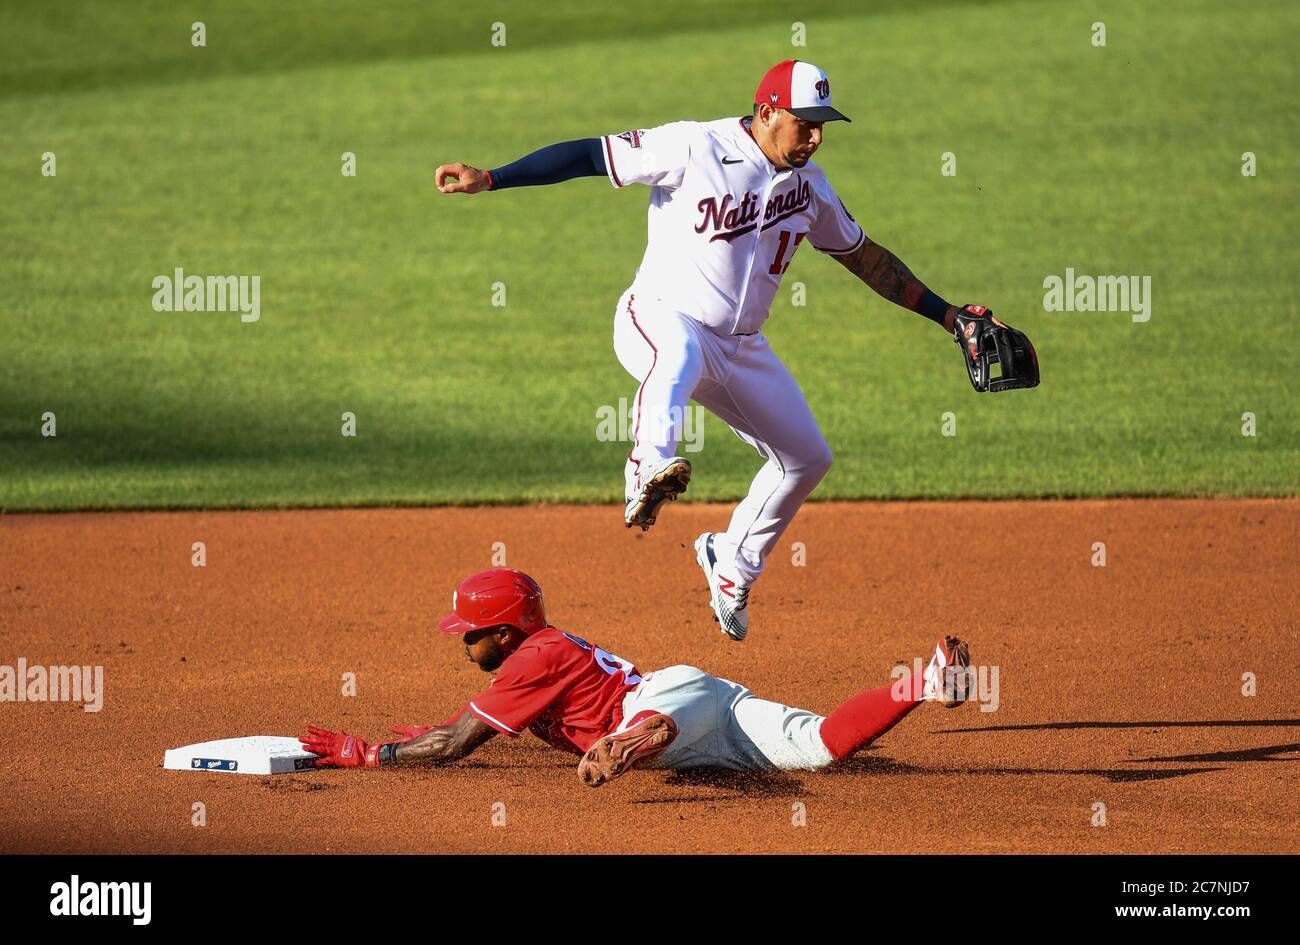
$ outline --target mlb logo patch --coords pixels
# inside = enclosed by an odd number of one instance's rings
[[[641,146],[641,137],[644,132],[643,130],[631,130],[620,134],[616,136],[623,140],[633,149],[639,149]]]

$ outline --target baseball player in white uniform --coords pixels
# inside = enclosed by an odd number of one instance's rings
[[[950,333],[964,333],[973,360],[980,354],[979,340],[1000,325],[983,306],[954,307],[933,293],[892,253],[870,239],[837,196],[825,173],[809,159],[821,144],[824,122],[848,119],[833,107],[826,72],[807,62],[786,59],[768,71],[757,86],[752,115],[705,122],[686,121],[554,145],[487,172],[462,163],[438,166],[435,181],[443,193],[475,193],[604,174],[616,189],[635,183],[650,186],[647,247],[637,273],[615,309],[614,346],[621,364],[640,383],[634,399],[633,443],[625,465],[626,525],[650,528],[663,504],[686,490],[691,474],[690,462],[676,454],[686,409],[692,398],[718,416],[765,460],[725,530],[702,534],[695,543],[696,557],[707,578],[716,619],[727,637],[742,641],[749,630],[749,594],[767,559],[800,507],[831,467],[832,454],[798,385],[762,333],[774,295],[802,242],[830,255],[885,298],[935,321]],[[970,367],[972,384],[981,389],[976,365]]]

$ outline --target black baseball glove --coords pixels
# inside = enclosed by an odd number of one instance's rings
[[[1039,370],[1035,349],[1025,334],[1002,323],[984,306],[966,305],[954,319],[954,341],[959,345],[972,385],[977,392],[996,392],[1021,388],[1033,388],[1039,384]],[[991,364],[999,364],[999,377],[990,378]]]

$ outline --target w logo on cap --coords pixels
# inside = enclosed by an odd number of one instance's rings
[[[755,90],[754,103],[770,102],[774,107],[786,110],[800,120],[819,124],[827,121],[850,120],[831,105],[831,85],[826,73],[819,66],[800,60],[789,59],[774,65],[761,79]]]

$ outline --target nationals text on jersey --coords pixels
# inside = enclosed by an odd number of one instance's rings
[[[729,240],[752,231],[758,216],[759,195],[748,190],[739,205],[729,207],[734,195],[726,194],[719,203],[718,197],[708,197],[700,200],[697,206],[703,217],[694,232],[702,233],[711,225],[716,232],[710,240]],[[764,221],[763,230],[809,207],[812,201],[812,191],[808,181],[800,179],[798,185],[786,193],[772,196],[768,201],[763,216]]]

